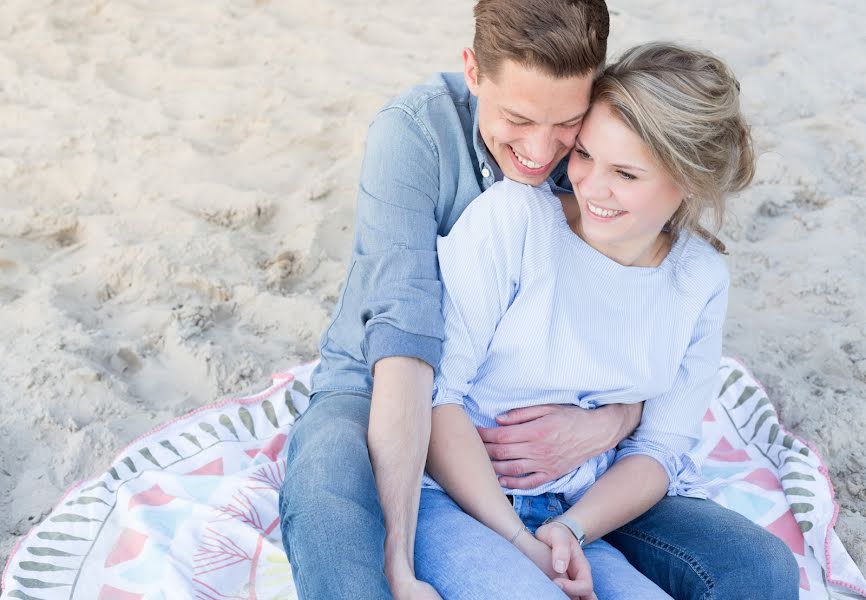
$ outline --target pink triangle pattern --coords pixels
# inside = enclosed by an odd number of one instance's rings
[[[749,474],[744,480],[765,490],[772,491],[783,489],[776,475],[767,468],[759,468],[749,473]]]
[[[98,600],[140,600],[145,596],[142,594],[138,594],[129,592],[115,588],[109,585],[103,585],[99,595]]]
[[[148,538],[148,536],[130,528],[125,528],[121,533],[113,547],[106,558],[104,564],[105,568],[110,568],[116,565],[135,559],[141,553]]]
[[[703,418],[703,422],[715,422],[716,420],[715,416],[712,411],[712,409],[708,409],[705,414]]]
[[[187,473],[187,475],[194,476],[206,476],[211,475],[220,476],[224,475],[224,467],[223,458],[218,458],[195,470]]]
[[[268,458],[271,462],[276,462],[280,453],[289,437],[285,434],[276,434],[263,448],[257,449],[248,449],[244,452],[251,458],[255,458],[257,455],[262,454]]]
[[[134,594],[131,592],[125,592],[109,585],[104,585],[100,591],[99,589],[99,600],[140,600],[144,598],[144,594]]]
[[[289,437],[285,434],[281,433],[276,435],[275,435],[261,451],[266,456],[273,462],[276,462],[280,453]]]
[[[744,449],[735,449],[725,437],[723,436],[712,452],[708,456],[709,459],[725,462],[747,462],[752,459]]]
[[[801,556],[805,556],[804,552],[805,540],[797,522],[795,519],[791,510],[787,510],[781,517],[766,527],[766,529],[778,537],[787,544],[792,551]]]
[[[801,567],[800,570],[800,582],[799,587],[804,590],[809,591],[811,590],[810,582],[806,573],[805,568]]]
[[[130,498],[127,509],[131,511],[135,507],[139,505],[154,506],[164,506],[176,498],[167,494],[161,489],[159,485],[156,485],[151,488],[143,492],[138,493]]]

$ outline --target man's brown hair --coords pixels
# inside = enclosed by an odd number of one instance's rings
[[[605,0],[479,0],[474,7],[475,23],[474,49],[478,62],[481,76],[496,77],[503,60],[511,60],[524,67],[537,69],[556,78],[576,77],[600,72],[604,67],[609,29],[609,15]]]

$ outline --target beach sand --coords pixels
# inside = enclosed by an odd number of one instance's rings
[[[185,2],[162,0],[3,0],[0,11],[0,565],[18,538],[46,516],[72,483],[99,473],[125,444],[161,423],[221,397],[264,388],[271,373],[313,358],[339,293],[351,240],[356,187],[367,123],[388,97],[440,70],[460,70],[461,49],[472,42],[472,1],[244,0]],[[731,202],[732,216],[722,234],[729,246],[732,284],[725,353],[742,358],[765,384],[786,426],[815,443],[828,463],[840,506],[838,533],[862,570],[866,568],[866,244],[864,141],[866,137],[866,5],[861,0],[688,2],[611,1],[611,56],[640,41],[667,39],[702,45],[730,61],[742,82],[742,98],[761,154],[756,184]]]

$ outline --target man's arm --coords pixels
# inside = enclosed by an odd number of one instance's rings
[[[396,598],[403,597],[401,590],[416,585],[414,570],[414,548],[421,482],[430,434],[433,369],[421,360],[407,357],[390,357],[378,361],[374,369],[374,383],[368,433],[368,447],[386,527],[385,550],[385,572]]]
[[[516,489],[529,489],[556,479],[573,470],[590,458],[615,447],[635,430],[640,422],[643,403],[630,405],[616,404],[589,410],[567,405],[546,405],[512,410],[496,419],[500,427],[478,430],[502,485]]]
[[[398,105],[379,112],[368,131],[358,199],[351,271],[344,295],[358,305],[357,317],[364,321],[364,339],[335,343],[358,344],[373,376],[370,418],[367,434],[368,448],[386,528],[384,569],[395,598],[440,598],[433,589],[415,579],[413,557],[421,479],[429,438],[433,372],[440,359],[444,330],[441,309],[441,292],[436,255],[437,222],[434,213],[439,194],[439,158],[427,132],[412,114]]]

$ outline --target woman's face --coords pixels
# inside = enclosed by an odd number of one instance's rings
[[[606,248],[618,254],[634,251],[653,244],[664,226],[680,206],[683,196],[681,189],[656,162],[640,138],[612,113],[608,105],[602,102],[592,106],[577,137],[576,146],[570,158],[568,172],[580,209],[580,226],[583,239],[604,253]]]

